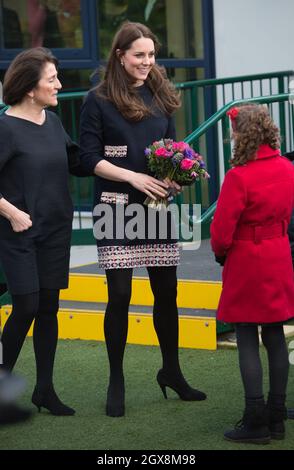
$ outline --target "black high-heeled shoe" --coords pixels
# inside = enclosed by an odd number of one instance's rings
[[[124,380],[111,381],[111,379],[109,384],[107,394],[106,411],[106,415],[112,417],[119,417],[124,416],[125,412],[125,395]]]
[[[53,387],[46,390],[40,390],[35,387],[32,397],[32,403],[38,408],[39,413],[42,407],[48,410],[52,414],[58,416],[71,416],[75,414],[75,410],[62,403],[55,391]]]
[[[167,398],[166,387],[168,387],[175,391],[182,400],[187,401],[201,401],[207,398],[206,394],[200,391],[189,386],[189,385],[186,381],[181,373],[179,373],[173,376],[166,374],[163,369],[160,369],[157,375],[157,381],[166,400]]]

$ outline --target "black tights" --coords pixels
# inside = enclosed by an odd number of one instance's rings
[[[256,325],[248,326],[236,325],[237,342],[239,353],[239,361],[241,374],[246,398],[258,398],[263,396],[263,373],[259,353],[259,346],[258,329]],[[270,395],[281,396],[285,396],[288,378],[289,364],[287,347],[283,330],[283,326],[279,325],[275,326],[263,326],[261,335],[262,341],[267,351],[269,367],[270,391]]]
[[[22,295],[12,295],[12,301],[13,307],[12,312],[4,327],[1,340],[3,345],[3,368],[11,371],[14,367],[26,336],[33,321],[35,319],[33,335],[33,339],[36,362],[37,378],[37,388],[44,389],[51,386],[53,381],[53,368],[58,335],[58,328],[57,315],[59,304],[59,290],[47,289],[42,289],[38,292]]]
[[[176,300],[177,294],[177,286],[176,267],[160,267],[148,268],[149,277],[154,299],[153,318],[155,330],[157,334],[162,354],[163,364],[163,368],[168,372],[179,373],[180,369],[178,355],[178,313]],[[106,270],[108,289],[108,295],[109,299],[105,314],[104,330],[110,366],[111,377],[120,379],[123,375],[123,357],[126,343],[128,328],[128,313],[131,294],[132,269],[117,269],[115,270]]]

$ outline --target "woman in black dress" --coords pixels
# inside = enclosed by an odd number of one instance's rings
[[[175,128],[171,115],[181,104],[173,85],[167,80],[163,71],[155,62],[155,55],[159,47],[158,40],[148,28],[142,24],[127,22],[120,29],[115,36],[106,69],[104,81],[88,93],[81,112],[81,163],[86,171],[92,171],[96,174],[94,195],[94,233],[97,240],[99,267],[106,269],[108,292],[108,302],[105,314],[104,328],[110,367],[110,376],[106,407],[107,416],[124,416],[124,391],[123,358],[128,328],[128,312],[131,295],[132,272],[134,267],[147,267],[154,299],[153,319],[163,358],[163,365],[157,376],[158,383],[166,398],[166,386],[174,389],[183,400],[202,400],[206,398],[205,394],[190,387],[181,373],[178,355],[178,326],[176,266],[179,262],[179,249],[177,241],[171,231],[172,220],[168,212],[167,236],[148,238],[148,229],[153,228],[148,225],[148,209],[143,205],[146,195],[154,199],[166,196],[169,183],[175,190],[181,190],[173,181],[162,182],[151,176],[148,172],[144,150],[151,143],[162,138],[175,138]],[[132,203],[145,209],[139,224],[140,237],[130,237],[125,229],[131,219],[128,209]],[[107,236],[103,237],[103,222],[110,226],[105,231]],[[122,207],[125,208],[124,227],[121,221]],[[102,215],[106,204],[111,210]]]
[[[61,87],[57,74],[57,61],[50,51],[44,48],[33,48],[19,54],[11,64],[6,73],[3,86],[4,102],[10,106],[0,117],[0,262],[5,273],[9,291],[12,297],[12,312],[4,328],[1,340],[3,345],[3,368],[9,371],[13,369],[32,321],[35,319],[33,336],[37,373],[37,383],[31,400],[38,408],[45,407],[54,415],[72,415],[75,411],[61,402],[55,392],[53,385],[53,367],[58,335],[57,315],[59,303],[59,290],[67,287],[68,283],[69,261],[73,208],[68,185],[68,170],[77,175],[86,175],[79,167],[78,158],[78,146],[72,142],[65,132],[59,119],[55,113],[44,110],[48,106],[57,106],[57,94]]]

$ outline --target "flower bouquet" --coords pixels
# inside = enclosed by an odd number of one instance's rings
[[[210,177],[205,168],[205,164],[201,155],[196,152],[185,142],[176,142],[171,139],[160,139],[162,140],[153,142],[150,146],[145,149],[145,154],[148,160],[148,166],[156,178],[162,180],[168,178],[182,186],[193,184],[197,180],[201,178],[206,179]],[[163,207],[167,207],[169,200],[173,198],[169,196],[167,197],[154,200],[149,197],[147,197],[144,203],[150,207],[159,210]]]

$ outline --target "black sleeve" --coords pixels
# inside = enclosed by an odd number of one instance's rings
[[[215,261],[219,264],[221,265],[219,266],[224,266],[226,260],[226,256],[225,255],[221,256],[219,256],[215,255]]]
[[[2,121],[0,121],[0,172],[7,162],[13,155],[13,142],[12,133],[6,124]],[[3,196],[1,193],[1,187],[0,190],[0,200]]]
[[[80,160],[80,149],[78,144],[71,140],[71,139],[67,133],[65,131],[66,145],[68,159],[68,163],[69,171],[72,175],[76,176],[81,177],[93,176],[93,171],[86,171],[82,166]]]
[[[176,140],[176,133],[175,124],[175,120],[173,116],[170,116],[168,119],[168,126],[167,131],[165,137],[171,139]]]
[[[102,116],[98,101],[93,92],[89,92],[82,106],[80,120],[80,158],[82,167],[86,171],[92,171],[92,175],[98,162],[104,159],[103,123]]]

